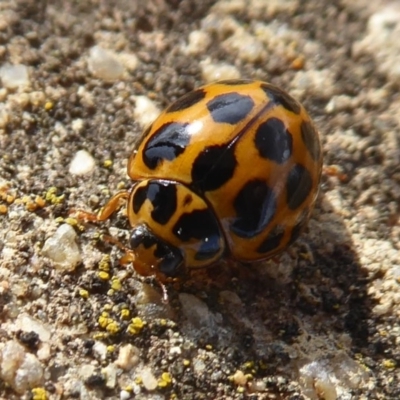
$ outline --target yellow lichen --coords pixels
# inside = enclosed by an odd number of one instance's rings
[[[48,398],[46,391],[44,388],[39,387],[37,388],[33,388],[31,392],[32,392],[32,399],[35,400],[47,400]]]
[[[384,368],[389,369],[394,369],[396,366],[396,362],[394,360],[388,359],[382,362]]]
[[[82,298],[87,299],[89,296],[89,292],[85,289],[79,289],[79,294]]]
[[[127,309],[122,309],[120,313],[122,319],[127,320],[125,319],[129,319],[130,315],[130,311]]]
[[[137,317],[136,317],[132,319],[127,329],[128,333],[133,334],[138,334],[143,328],[145,324],[145,323],[141,318]]]
[[[172,382],[172,377],[170,373],[169,372],[166,372],[162,373],[161,377],[158,381],[158,387],[160,388],[164,388],[170,386]]]
[[[111,334],[116,334],[120,331],[120,327],[118,323],[115,321],[111,321],[113,322],[109,322],[106,327],[107,332],[109,332]]]
[[[100,279],[106,281],[110,279],[110,276],[108,272],[103,271],[99,271],[97,275]]]
[[[121,290],[122,286],[121,282],[117,277],[113,277],[112,279],[111,288],[112,289],[115,291],[117,291]]]
[[[99,264],[99,269],[103,271],[109,271],[110,269],[110,256],[108,255],[104,255],[101,260]]]
[[[48,101],[44,104],[44,109],[47,111],[51,111],[49,110],[53,109],[54,105],[54,103],[50,101]]]

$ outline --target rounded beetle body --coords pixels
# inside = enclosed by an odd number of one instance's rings
[[[128,174],[135,183],[128,195],[127,215],[133,230],[130,244],[138,264],[137,271],[145,275],[152,274],[174,275],[181,266],[192,268],[208,266],[228,254],[236,260],[248,262],[266,259],[280,252],[295,240],[307,223],[317,196],[322,166],[321,146],[317,130],[303,106],[278,87],[261,81],[233,80],[218,82],[204,86],[184,96],[168,107],[141,136],[128,161]]]

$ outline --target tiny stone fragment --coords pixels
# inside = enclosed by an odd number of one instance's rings
[[[119,351],[118,359],[115,362],[116,365],[122,369],[126,371],[131,369],[133,367],[138,364],[140,359],[139,358],[140,352],[138,348],[130,344],[129,344],[122,346]]]
[[[150,369],[151,368],[144,368],[142,372],[141,371],[141,376],[143,384],[146,389],[146,390],[151,391],[155,390],[157,387],[157,380],[154,375]]]
[[[135,96],[135,101],[134,118],[143,128],[147,126],[153,122],[160,114],[160,110],[157,106],[152,100],[145,96],[141,95],[142,96]]]
[[[108,50],[103,49],[99,46],[93,46],[90,51],[88,62],[89,69],[95,77],[107,81],[114,81],[122,78],[125,70],[123,66],[118,59],[116,54]]]
[[[27,390],[39,386],[43,383],[43,369],[41,364],[38,360],[35,355],[27,352],[22,345],[14,341],[8,341],[1,350],[0,355],[0,378],[12,387],[17,393],[22,394]]]
[[[20,87],[28,86],[30,82],[29,77],[27,66],[19,64],[14,65],[8,64],[4,64],[0,69],[0,76],[3,86],[10,89],[14,89]]]
[[[50,259],[58,269],[68,271],[73,271],[78,263],[81,261],[81,257],[79,249],[75,241],[77,235],[72,227],[67,224],[62,224],[51,237],[47,239],[42,250],[42,254]]]
[[[233,380],[235,384],[242,386],[245,386],[247,382],[247,379],[245,375],[241,370],[237,370],[234,374],[233,376]]]
[[[69,169],[69,173],[73,175],[86,175],[92,173],[95,167],[95,160],[88,152],[84,150],[79,150],[75,155],[71,162]]]

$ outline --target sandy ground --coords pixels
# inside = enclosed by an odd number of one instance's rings
[[[369,2],[365,0],[205,0],[91,1],[47,0],[0,0],[0,321],[0,399],[8,399],[308,399],[400,399],[400,101],[400,5],[396,0]],[[219,269],[199,272],[168,287],[169,303],[163,305],[159,285],[136,276],[131,266],[120,267],[121,251],[97,238],[107,231],[125,241],[128,225],[122,212],[105,224],[84,224],[69,217],[72,209],[97,210],[117,189],[130,186],[125,164],[140,131],[170,102],[199,85],[213,80],[239,77],[266,80],[283,87],[304,104],[320,130],[324,151],[324,170],[319,201],[308,228],[297,243],[276,259],[250,267],[222,265]]]

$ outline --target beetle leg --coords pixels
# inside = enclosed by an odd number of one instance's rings
[[[122,199],[126,200],[129,195],[129,191],[121,191],[113,195],[109,200],[100,210],[97,214],[78,209],[74,209],[70,210],[69,214],[75,214],[78,219],[80,219],[92,222],[98,222],[107,220],[117,209],[121,207],[121,203],[120,200]]]
[[[127,191],[121,191],[113,195],[110,199],[101,209],[98,213],[97,216],[97,221],[104,221],[108,219],[117,209],[121,207],[121,203],[120,200],[122,199],[126,200],[129,196],[129,192]]]

